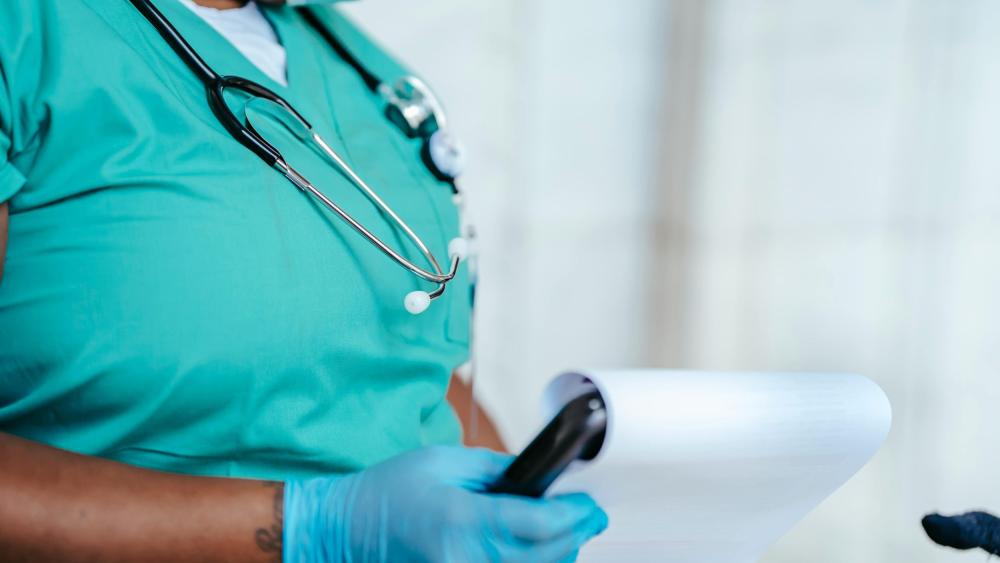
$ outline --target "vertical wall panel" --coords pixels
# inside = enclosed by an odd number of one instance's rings
[[[688,343],[672,361],[701,368],[856,371],[871,376],[887,390],[895,408],[895,425],[885,449],[869,467],[773,548],[766,562],[981,561],[983,554],[940,551],[924,539],[918,520],[926,510],[999,509],[996,399],[1000,392],[1000,265],[996,241],[1000,240],[1000,107],[998,63],[1000,8],[993,2],[879,1],[860,0],[834,3],[715,0],[709,6],[698,153],[685,241],[668,247],[668,254],[687,255],[686,293],[673,295],[684,312],[668,332],[683,332]]]

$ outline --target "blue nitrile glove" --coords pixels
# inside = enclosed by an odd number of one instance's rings
[[[435,563],[524,562],[541,563],[573,561],[580,546],[607,527],[607,516],[588,495],[579,493],[542,499],[487,494],[483,492],[513,459],[490,451],[455,447],[434,447],[408,452],[356,474],[287,482],[285,488],[284,563],[388,563],[421,562]]]

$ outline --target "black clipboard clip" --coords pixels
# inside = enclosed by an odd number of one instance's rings
[[[489,489],[489,493],[517,495],[537,498],[541,497],[553,482],[576,460],[590,461],[598,455],[605,440],[608,418],[606,405],[599,392],[595,389],[577,397],[568,402],[519,455]]]

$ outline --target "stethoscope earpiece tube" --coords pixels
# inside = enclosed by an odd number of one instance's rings
[[[201,57],[155,5],[148,0],[129,0],[134,7],[149,21],[161,36],[206,86],[215,83],[221,77]]]
[[[336,35],[331,32],[326,25],[321,22],[312,9],[306,6],[294,8],[312,28],[321,36],[343,61],[349,65],[359,76],[370,91],[377,92],[381,81],[362,64],[343,44]]]

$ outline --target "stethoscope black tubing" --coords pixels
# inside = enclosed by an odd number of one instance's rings
[[[282,154],[272,145],[255,131],[245,126],[225,103],[224,92],[227,88],[243,91],[251,95],[263,98],[280,105],[292,113],[308,127],[309,123],[298,111],[279,95],[260,84],[242,77],[220,75],[206,62],[150,0],[129,0],[134,7],[145,17],[178,56],[194,73],[205,86],[210,107],[213,113],[230,135],[250,150],[270,166],[284,161]],[[346,51],[329,31],[323,37],[328,37],[337,52]],[[313,20],[312,25],[323,25],[310,13]],[[365,70],[361,77],[367,81],[364,75],[372,76]],[[356,60],[352,65],[363,69]]]
[[[382,82],[359,61],[330,30],[327,26],[322,23],[312,10],[306,7],[298,7],[297,11],[303,18],[329,45],[342,60],[350,66],[360,77],[370,91],[377,92]]]
[[[164,39],[206,86],[217,81],[221,78],[200,56],[179,32],[149,0],[129,0],[133,5],[156,29]]]

